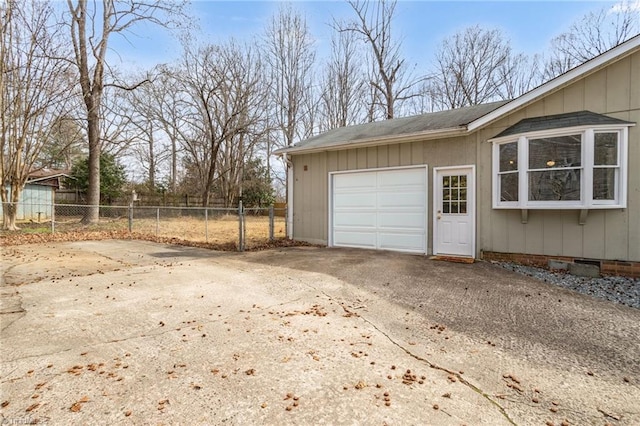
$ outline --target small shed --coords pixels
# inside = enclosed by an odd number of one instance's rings
[[[31,173],[24,187],[18,206],[16,220],[21,221],[26,221],[30,220],[34,221],[51,220],[53,212],[52,210],[54,202],[56,190],[62,187],[64,179],[70,177],[67,170],[45,169],[41,169]],[[0,202],[0,214],[2,214],[2,206]],[[9,192],[12,189],[8,188]]]

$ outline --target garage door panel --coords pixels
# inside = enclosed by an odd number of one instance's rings
[[[375,191],[370,193],[336,193],[334,196],[334,206],[339,206],[339,210],[350,209],[360,209],[367,208],[376,209],[377,200]]]
[[[395,192],[391,193],[387,192],[379,192],[377,206],[383,208],[404,209],[408,208],[425,209],[425,204],[426,196],[423,191],[411,191],[413,192],[404,191],[402,192]]]
[[[334,243],[336,246],[369,248],[376,248],[377,238],[375,230],[368,232],[342,231],[336,229],[334,233]]]
[[[420,253],[426,253],[426,219],[427,209],[426,186],[427,182],[425,166],[405,169],[339,173],[334,174],[332,178],[332,244],[336,246],[381,249]]]
[[[411,252],[424,253],[425,237],[420,235],[413,234],[380,232],[378,236],[378,249],[389,250]]]
[[[397,188],[425,187],[426,175],[424,168],[421,169],[408,169],[398,170],[382,171],[377,173],[378,181],[378,189]]]
[[[355,191],[369,188],[370,189],[376,189],[376,176],[374,172],[364,172],[362,173],[349,173],[334,176],[334,190],[338,191],[343,190]]]
[[[420,212],[378,212],[378,227],[382,229],[390,228],[403,230],[402,229],[410,230],[412,232],[424,230],[425,224],[425,215]]]
[[[347,227],[369,227],[375,231],[377,220],[377,216],[376,212],[351,211],[347,212],[336,212],[334,216],[334,228]]]

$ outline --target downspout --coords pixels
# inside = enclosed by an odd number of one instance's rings
[[[293,189],[294,181],[293,168],[293,164],[288,154],[284,153],[287,167],[287,238],[293,239],[293,207],[294,199],[293,195],[294,193]]]

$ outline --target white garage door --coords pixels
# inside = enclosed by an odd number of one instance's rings
[[[427,174],[424,167],[342,173],[332,174],[332,246],[380,249],[419,253],[426,253],[426,216],[427,212],[426,197]]]

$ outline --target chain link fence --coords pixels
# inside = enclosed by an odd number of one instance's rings
[[[67,204],[26,204],[22,203],[17,206],[17,225],[22,233],[71,233],[94,232],[125,233],[161,239],[175,239],[198,243],[206,243],[241,250],[266,245],[275,240],[286,238],[286,208],[252,208],[248,209],[236,208],[171,207],[127,206],[94,206]],[[84,219],[97,210],[97,220],[88,222]]]

